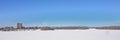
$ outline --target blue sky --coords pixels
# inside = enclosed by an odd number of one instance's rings
[[[119,26],[120,24],[120,1],[118,0],[83,0],[85,1],[81,0],[0,0],[0,26],[16,26],[14,25],[18,22],[20,22],[24,23],[24,26],[38,26],[43,25],[56,26],[56,25],[58,26],[63,25],[61,26],[70,25],[74,25],[89,26],[110,26],[108,25],[114,26],[112,25],[117,26]]]

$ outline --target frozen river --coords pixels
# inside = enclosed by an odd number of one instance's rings
[[[48,31],[42,31],[39,30],[35,31],[18,31],[4,32],[0,31],[0,40],[120,40],[120,30],[62,30]]]

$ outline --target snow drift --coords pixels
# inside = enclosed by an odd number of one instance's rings
[[[0,40],[120,40],[120,30],[62,30],[48,31],[42,31],[38,30],[34,31],[30,30],[32,31],[12,31],[6,32],[0,31]]]

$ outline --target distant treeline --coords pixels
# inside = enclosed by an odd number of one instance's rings
[[[58,27],[52,27],[47,26],[43,27],[24,27],[20,28],[8,27],[2,27],[1,26],[0,31],[13,31],[26,30],[38,30],[36,29],[45,30],[63,30],[61,29],[68,30],[73,30],[78,29],[82,30],[91,29],[98,29],[111,30],[120,30],[120,26],[110,26],[98,27],[93,27],[81,26],[70,26]]]
[[[120,30],[120,26],[105,26],[103,27],[95,27],[95,29],[100,29],[111,30]]]

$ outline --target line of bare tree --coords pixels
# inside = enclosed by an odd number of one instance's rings
[[[64,29],[65,30],[69,30],[80,29],[84,30],[92,28],[94,29],[98,29],[111,30],[120,30],[120,26],[110,26],[98,27],[93,27],[81,26],[70,26],[58,27],[52,27],[47,26],[43,27],[23,27],[19,29],[20,28],[10,27],[2,27],[1,26],[0,31],[12,31],[25,30],[38,30],[36,29],[45,30],[58,30],[56,29],[60,30]]]

